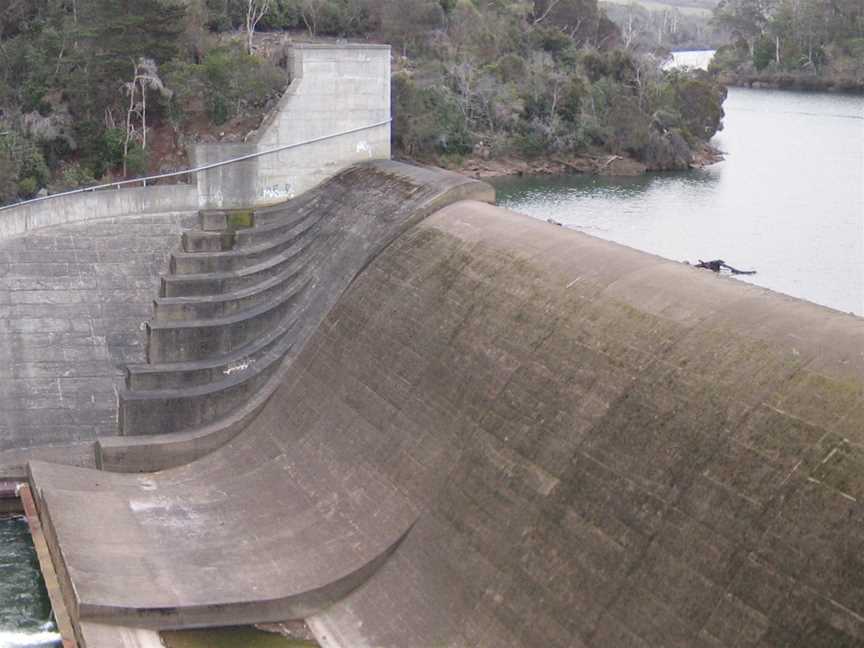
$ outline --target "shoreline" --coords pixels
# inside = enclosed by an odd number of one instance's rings
[[[757,89],[784,90],[808,92],[820,92],[836,94],[864,95],[864,79],[859,80],[850,78],[838,79],[825,78],[810,76],[799,76],[788,74],[774,74],[770,75],[754,74],[743,74],[725,71],[718,74],[716,79],[725,86]]]
[[[709,144],[703,144],[700,150],[694,152],[693,157],[687,168],[675,169],[652,168],[632,157],[609,154],[554,156],[529,159],[512,156],[487,159],[472,155],[457,164],[449,164],[441,160],[407,160],[421,164],[433,164],[475,179],[486,179],[519,176],[582,175],[592,175],[606,177],[637,177],[651,172],[682,171],[704,168],[725,160],[723,152]]]

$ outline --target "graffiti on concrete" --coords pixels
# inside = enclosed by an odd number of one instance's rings
[[[359,154],[365,154],[371,159],[373,155],[372,147],[365,141],[359,141],[356,147],[356,152]]]
[[[286,182],[282,184],[276,184],[263,187],[260,192],[260,198],[264,200],[279,200],[292,199],[295,195],[293,190],[291,184]]]

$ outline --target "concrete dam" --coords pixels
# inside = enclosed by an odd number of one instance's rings
[[[2,350],[31,382],[38,371],[63,375],[86,358],[100,387],[91,400],[77,391],[66,429],[59,415],[39,440],[39,411],[65,395],[9,381],[0,396],[7,426],[29,425],[33,439],[7,436],[0,459],[10,476],[24,470],[76,644],[84,648],[142,648],[154,631],[305,619],[323,648],[561,647],[568,648],[861,648],[864,637],[864,320],[496,208],[492,187],[451,173],[384,160],[353,164],[291,200],[252,209],[180,209],[163,223],[137,273],[118,278],[116,268],[94,265],[97,302],[129,315],[124,345],[113,328],[64,358],[36,362],[41,348],[78,333],[72,325],[45,339],[31,324],[5,327]],[[90,235],[106,225],[93,219],[78,234],[55,223],[0,241],[9,266],[47,240],[55,251],[68,239],[77,259],[112,246]],[[64,283],[21,284],[20,276],[3,297],[13,315],[19,301]],[[102,413],[89,436],[78,414],[108,399],[116,389],[113,427]],[[131,327],[144,291],[150,291],[146,327]],[[125,236],[111,220],[109,240]],[[24,345],[15,334],[38,336]]]

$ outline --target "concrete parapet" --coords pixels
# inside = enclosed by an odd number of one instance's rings
[[[178,184],[82,193],[32,203],[0,211],[0,240],[25,233],[35,229],[85,221],[118,217],[131,217],[149,214],[197,211],[198,201],[195,188],[189,185]]]

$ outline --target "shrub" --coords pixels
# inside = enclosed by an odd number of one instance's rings
[[[33,192],[46,185],[50,176],[50,171],[41,152],[34,146],[30,145],[25,147],[21,154],[18,176],[23,179],[32,179],[36,185],[36,187]]]
[[[69,166],[64,169],[61,175],[64,188],[73,189],[95,185],[96,181],[89,169],[76,163]]]
[[[31,176],[32,177],[25,177],[18,182],[18,195],[23,199],[28,199],[34,197],[39,188],[39,185],[37,179]]]
[[[18,193],[18,185],[16,181],[17,175],[17,170],[14,161],[8,153],[4,150],[0,149],[0,204],[5,204],[14,201]]]
[[[132,176],[142,176],[146,175],[148,167],[148,158],[147,151],[140,146],[137,142],[130,142],[128,153],[126,159],[126,163],[127,175]]]
[[[111,168],[115,168],[121,166],[123,162],[124,148],[126,136],[124,130],[117,128],[111,128],[105,130],[102,136],[104,156],[105,163]]]
[[[451,91],[439,86],[419,87],[405,73],[394,76],[393,82],[394,110],[396,118],[394,133],[397,146],[410,155],[429,156],[435,154],[469,154],[473,149],[473,144],[464,115],[459,108]]]
[[[245,52],[238,43],[229,47],[217,48],[208,53],[199,69],[205,90],[207,111],[214,123],[221,124],[251,107],[260,108],[271,98],[281,93],[287,83],[287,78],[282,70],[275,66]]]
[[[775,60],[775,44],[773,40],[766,37],[762,37],[755,42],[752,59],[755,69],[759,71],[763,70]]]
[[[705,75],[699,77],[680,75],[672,75],[671,80],[671,87],[673,94],[671,110],[682,116],[681,122],[684,129],[691,135],[701,139],[708,140],[721,128],[724,115],[722,104],[727,92],[725,88]]]

